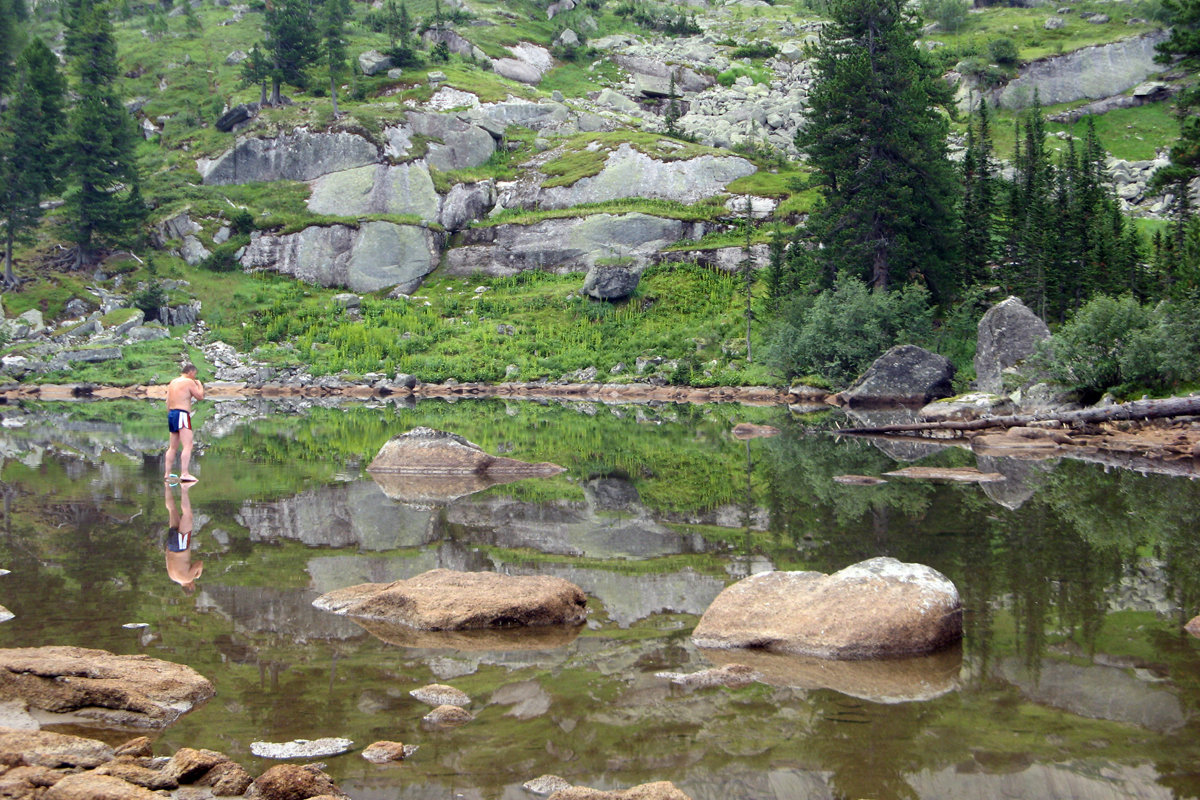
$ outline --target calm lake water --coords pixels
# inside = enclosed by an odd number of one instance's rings
[[[1180,798],[1200,796],[1200,643],[1181,629],[1200,609],[1200,482],[1066,461],[1009,461],[923,444],[842,440],[814,429],[837,419],[792,416],[787,409],[483,401],[315,405],[240,401],[204,405],[197,418],[200,482],[187,493],[196,520],[192,558],[205,566],[192,595],[169,578],[162,548],[169,520],[160,463],[165,440],[159,404],[119,402],[0,407],[3,501],[0,600],[16,617],[0,626],[0,647],[75,644],[187,663],[215,683],[217,697],[156,735],[158,754],[184,746],[222,750],[257,774],[272,763],[251,756],[249,743],[345,735],[357,750],[323,761],[353,798],[530,798],[521,783],[548,772],[601,789],[670,779],[696,800],[748,798]],[[698,651],[688,636],[719,590],[747,574],[772,569],[834,570],[880,554],[931,565],[956,582],[967,610],[962,648],[914,661],[845,664]],[[434,567],[562,576],[589,594],[589,621],[582,629],[476,638],[425,636],[361,626],[310,607],[318,594],[355,583],[407,578]],[[363,470],[386,439],[419,424],[459,433],[493,453],[566,466],[561,476],[496,486],[454,499],[446,488],[414,483],[384,492]],[[832,480],[842,474],[878,475],[909,464],[978,467],[1006,475],[1003,483],[961,486],[893,479],[877,487],[846,486]],[[425,707],[408,694],[431,681],[450,684],[470,694],[476,720],[452,731],[424,728]],[[657,673],[697,671],[727,661],[750,663],[767,681],[739,689],[684,690]],[[420,745],[401,765],[368,765],[356,751],[379,738]],[[777,425],[781,436],[744,442],[729,433],[739,421]],[[72,729],[118,743],[133,734]]]

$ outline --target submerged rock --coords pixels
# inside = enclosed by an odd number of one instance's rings
[[[711,688],[720,686],[731,688],[739,688],[755,682],[761,677],[755,670],[748,666],[738,663],[731,663],[720,667],[707,669],[690,674],[666,672],[656,673],[656,677],[668,679],[674,684],[690,688]]]
[[[944,575],[925,565],[904,563],[892,558],[875,558],[852,565],[831,575],[814,572],[770,572],[748,577],[726,588],[712,603],[691,634],[696,646],[720,649],[746,648],[838,659],[863,659],[902,656],[933,652],[962,639],[962,608],[957,589]],[[762,614],[763,607],[773,609],[769,616]]]
[[[757,438],[764,438],[776,436],[780,433],[779,429],[773,426],[748,423],[739,423],[733,428],[732,433],[733,437],[740,440],[745,440]]]
[[[426,631],[461,630],[523,626],[572,625],[582,623],[586,614],[586,597],[580,588],[563,579],[545,576],[513,576],[487,572],[460,572],[444,569],[434,569],[410,579],[384,584],[368,583],[329,592],[313,600],[314,607],[339,614],[398,623]]]
[[[165,727],[181,715],[214,695],[213,684],[189,667],[140,655],[116,655],[102,650],[73,647],[50,646],[0,650],[0,700],[17,700],[27,704],[39,721],[63,722],[73,720],[115,727],[155,728]]]
[[[409,692],[410,696],[431,706],[452,705],[463,707],[470,705],[470,698],[462,691],[450,686],[441,684],[431,684]]]
[[[379,764],[402,761],[417,751],[418,745],[405,745],[401,742],[389,741],[377,741],[367,746],[362,752],[362,757],[369,762]]]
[[[525,782],[522,787],[533,794],[542,795],[549,795],[557,791],[570,788],[570,783],[558,775],[546,774]]]
[[[467,711],[460,707],[452,705],[442,705],[435,708],[423,717],[423,721],[438,725],[457,725],[472,721],[474,717]]]
[[[849,389],[839,395],[849,405],[896,404],[909,405],[925,403],[953,395],[952,382],[956,369],[949,359],[913,345],[897,345],[877,359]]]
[[[660,781],[639,785],[625,790],[605,791],[579,786],[574,786],[556,791],[550,795],[549,800],[690,800],[692,799],[669,781]]]

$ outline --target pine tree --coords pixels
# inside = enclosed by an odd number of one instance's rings
[[[264,107],[267,103],[267,85],[271,78],[272,68],[267,56],[257,42],[241,63],[239,75],[241,86],[259,86],[260,90],[259,104]]]
[[[678,122],[682,115],[677,94],[677,88],[674,69],[672,70],[669,77],[668,96],[669,100],[664,115],[665,133],[669,136],[678,138],[681,133],[678,126]]]
[[[1174,259],[1178,260],[1169,273],[1200,269],[1200,263],[1185,264],[1186,250],[1183,245],[1187,233],[1195,224],[1192,205],[1187,197],[1189,184],[1200,175],[1200,117],[1194,113],[1200,106],[1200,85],[1192,81],[1175,98],[1176,112],[1180,125],[1180,136],[1170,150],[1170,164],[1155,173],[1150,184],[1152,191],[1174,195]],[[1193,74],[1200,72],[1200,0],[1163,0],[1163,7],[1169,19],[1171,32],[1168,39],[1158,44],[1155,60],[1160,63],[1178,66]]]
[[[351,13],[350,0],[323,0],[321,11],[321,58],[328,70],[334,118],[341,116],[338,108],[337,89],[338,79],[344,69],[347,58],[346,22]]]
[[[64,144],[65,168],[68,185],[64,198],[66,212],[64,225],[76,247],[75,262],[77,267],[91,264],[98,246],[122,241],[146,214],[136,190],[138,177],[134,154],[137,137],[133,121],[116,94],[115,81],[118,74],[117,50],[107,6],[95,0],[76,0],[68,9],[67,49],[75,79],[73,88],[79,99],[69,114]]]
[[[963,165],[963,189],[962,242],[963,260],[969,272],[968,278],[977,281],[986,279],[989,266],[996,259],[996,245],[994,240],[997,211],[997,193],[994,152],[990,123],[990,114],[986,100],[981,99],[976,120],[967,121],[968,142]]]
[[[55,144],[64,126],[65,80],[58,71],[56,58],[40,39],[35,39],[25,48],[17,64],[12,102],[0,120],[0,217],[4,223],[4,282],[10,288],[16,283],[12,265],[14,243],[36,226],[41,216],[40,199],[57,186],[58,154]]]
[[[9,88],[11,79],[15,72],[14,67],[19,48],[20,28],[18,14],[14,5],[14,0],[0,0],[0,95]]]
[[[195,38],[203,30],[203,25],[190,0],[182,0],[183,15],[188,38]]]
[[[821,200],[806,225],[823,247],[819,254],[833,274],[845,268],[879,290],[917,275],[943,288],[955,278],[959,186],[955,169],[946,157],[947,122],[934,108],[950,102],[949,90],[925,52],[914,46],[916,29],[901,0],[834,0],[831,10],[833,21],[823,27],[814,54],[815,81],[810,94],[809,124],[797,135],[797,146],[807,155],[821,190]]]
[[[310,0],[274,0],[267,8],[265,18],[266,47],[270,56],[272,88],[271,103],[276,105],[281,102],[280,89],[283,82],[302,89],[308,85],[307,68],[317,60],[319,48],[319,36]]]

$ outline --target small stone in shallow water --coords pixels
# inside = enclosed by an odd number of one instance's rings
[[[140,629],[149,627],[149,623],[139,622],[132,622],[130,623],[126,623],[122,625],[122,628],[129,629]]]
[[[337,737],[330,737],[313,740],[298,739],[286,743],[252,742],[250,746],[251,753],[257,757],[278,759],[295,758],[313,758],[343,754],[353,747],[353,740]]]
[[[462,707],[468,706],[471,702],[469,697],[462,691],[450,686],[441,684],[432,684],[410,691],[410,695],[420,701],[432,706],[448,705]]]
[[[422,718],[424,722],[440,725],[456,725],[471,721],[474,717],[463,708],[452,705],[440,705]]]
[[[377,741],[367,746],[361,753],[362,757],[369,762],[379,764],[402,761],[417,751],[418,745],[405,745],[399,742],[391,741]]]
[[[523,788],[534,794],[541,795],[549,795],[554,793],[554,792],[570,788],[571,784],[563,778],[558,775],[547,774],[528,781],[523,784]]]
[[[747,666],[740,664],[728,664],[718,668],[712,668],[689,674],[681,673],[664,672],[656,673],[656,677],[668,679],[675,684],[690,688],[709,688],[721,686],[732,688],[738,688],[746,686],[759,680],[761,676],[758,672]]]

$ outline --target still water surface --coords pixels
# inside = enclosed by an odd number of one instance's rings
[[[257,774],[270,764],[250,755],[249,743],[345,735],[361,747],[381,738],[420,745],[403,765],[371,766],[355,752],[324,760],[341,787],[355,798],[529,798],[520,783],[548,772],[601,789],[670,779],[696,800],[750,798],[1179,798],[1200,796],[1200,643],[1182,632],[1182,623],[1200,610],[1200,481],[1119,471],[1071,461],[1008,461],[923,445],[838,440],[783,409],[482,401],[319,405],[238,401],[206,405],[197,417],[200,483],[188,492],[195,528],[191,559],[204,568],[190,595],[168,575],[164,550],[169,505],[184,499],[161,483],[162,428],[158,405],[120,402],[2,408],[3,517],[0,521],[0,602],[16,615],[0,627],[0,647],[75,644],[187,663],[215,683],[217,697],[158,735],[156,753],[187,746],[225,751]],[[956,582],[967,610],[962,648],[915,661],[842,664],[698,651],[688,639],[695,622],[723,586],[768,568],[834,570],[879,554],[932,565]],[[589,623],[578,631],[446,638],[364,627],[310,607],[317,594],[354,583],[406,578],[435,567],[561,576],[581,586],[589,596]],[[459,433],[493,453],[566,466],[564,475],[497,486],[469,495],[418,483],[384,492],[363,469],[386,439],[421,424]],[[961,486],[893,480],[875,487],[840,485],[838,474],[877,475],[908,464],[979,467],[1007,475],[1004,483]],[[431,682],[448,683],[470,694],[475,721],[455,730],[428,730],[409,691]],[[657,674],[696,671],[730,660],[754,665],[766,679],[747,688],[687,690]],[[744,442],[729,434],[741,420],[777,425],[781,436]],[[131,733],[80,730],[118,743]]]

